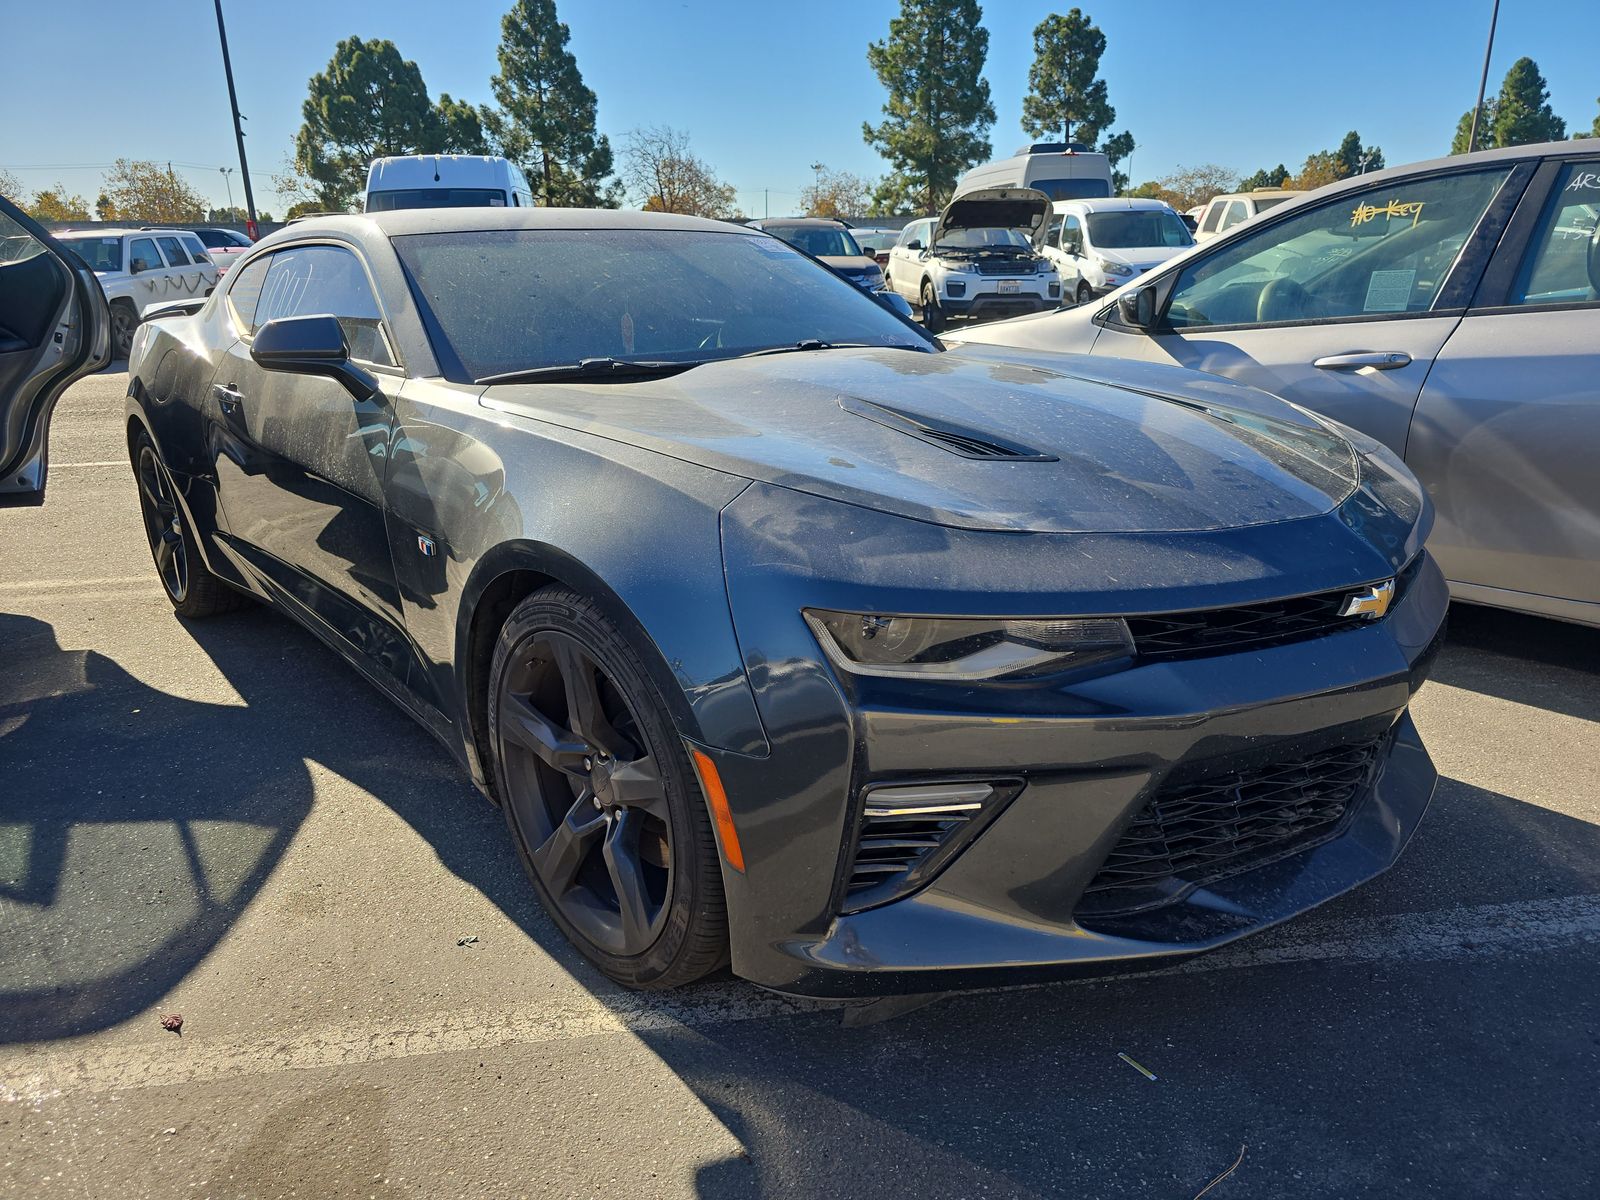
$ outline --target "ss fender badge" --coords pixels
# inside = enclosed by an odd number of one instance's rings
[[[1344,617],[1358,617],[1368,620],[1376,620],[1384,617],[1392,602],[1395,591],[1394,579],[1389,579],[1349,595],[1337,614]]]
[[[436,546],[434,540],[427,536],[419,534],[416,540],[417,548],[420,554],[425,557],[432,557],[436,555]]]

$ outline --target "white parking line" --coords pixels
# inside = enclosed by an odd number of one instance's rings
[[[129,463],[125,460],[111,460],[73,463],[50,463],[50,470],[84,468],[128,467]]]
[[[682,1026],[701,1027],[820,1011],[817,1003],[788,999],[738,983],[693,989],[680,996],[609,995],[605,1000],[585,994],[578,1001],[552,1005],[548,1000],[519,1009],[469,1010],[423,1015],[401,1027],[327,1027],[294,1036],[211,1044],[187,1029],[181,1041],[168,1036],[151,1043],[0,1058],[0,1100],[35,1101],[78,1092],[94,1093],[212,1081],[289,1070],[360,1065],[388,1060],[626,1032],[639,1033]],[[1136,978],[1324,961],[1412,963],[1536,952],[1600,941],[1600,895],[1496,904],[1331,923],[1316,936],[1298,939],[1287,930],[1168,969]]]
[[[130,576],[78,579],[65,578],[36,580],[0,581],[0,594],[11,593],[29,593],[59,591],[71,591],[75,593],[83,593],[90,589],[114,589],[155,584],[155,576],[148,574]]]

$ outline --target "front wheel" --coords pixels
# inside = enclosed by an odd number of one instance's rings
[[[700,978],[727,961],[727,925],[718,854],[706,808],[682,744],[643,665],[622,634],[592,602],[566,588],[549,587],[529,597],[512,612],[500,634],[490,671],[488,708],[495,786],[522,863],[551,918],[576,947],[612,979],[633,988],[666,989]]]
[[[1093,297],[1092,287],[1085,281],[1080,281],[1076,288],[1075,301],[1077,305],[1089,304]]]

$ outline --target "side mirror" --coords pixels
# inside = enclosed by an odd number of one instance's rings
[[[337,319],[330,315],[310,315],[269,320],[256,331],[251,349],[251,358],[266,370],[325,376],[337,380],[357,401],[371,398],[378,390],[376,379],[351,363],[344,333]]]
[[[920,240],[916,240],[914,239],[906,244],[906,249],[915,251],[919,251],[923,249],[923,245]]]
[[[913,310],[908,300],[894,291],[886,290],[873,293],[874,298],[885,308],[908,320],[912,319]]]
[[[1156,295],[1154,287],[1147,286],[1123,295],[1118,300],[1119,315],[1124,323],[1132,327],[1148,332],[1155,326]]]

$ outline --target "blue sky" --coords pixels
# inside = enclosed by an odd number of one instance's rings
[[[1391,165],[1445,153],[1457,119],[1474,98],[1491,0],[1380,2],[1093,0],[1084,6],[1109,39],[1102,67],[1119,121],[1139,142],[1132,164],[1136,181],[1208,160],[1245,172],[1284,161],[1293,169],[1311,151],[1334,146],[1350,127],[1382,146]],[[599,125],[617,144],[629,128],[663,122],[689,131],[695,151],[736,188],[746,211],[759,216],[766,187],[773,214],[792,209],[815,161],[874,177],[886,168],[859,134],[863,120],[877,121],[884,94],[865,61],[865,44],[885,35],[897,0],[817,0],[779,5],[718,0],[559,0],[581,69],[599,98]],[[7,62],[0,76],[0,163],[33,189],[62,181],[92,201],[105,166],[118,156],[169,161],[216,204],[226,196],[220,166],[236,164],[211,3],[206,0],[52,0],[48,19],[7,22]],[[489,102],[503,0],[388,0],[382,4],[329,0],[224,0],[258,206],[283,211],[268,178],[289,155],[307,79],[325,65],[337,40],[352,34],[388,38],[420,66],[430,92]],[[1520,55],[1534,56],[1549,81],[1557,113],[1587,129],[1600,91],[1591,0],[1502,0],[1490,89]],[[983,7],[991,44],[986,69],[998,118],[990,138],[1003,154],[1025,141],[1018,121],[1032,52],[1031,29],[1044,15],[1072,6],[1033,0],[990,0]]]

